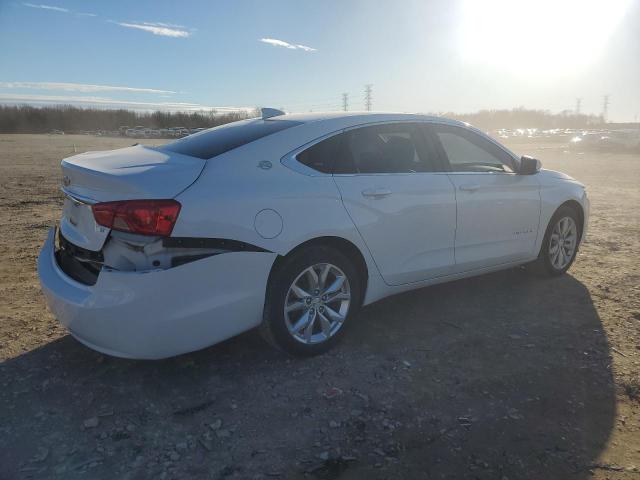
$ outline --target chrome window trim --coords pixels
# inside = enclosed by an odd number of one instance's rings
[[[433,172],[399,172],[361,173],[343,173],[333,174],[333,176],[338,177],[365,176],[387,176],[391,175],[398,176],[403,175],[407,176],[412,175],[511,175],[509,176],[518,175],[516,172],[501,172],[497,171],[485,172],[462,172],[440,171],[435,171]]]
[[[454,173],[467,174],[493,174],[500,173],[512,175],[517,173],[517,168],[519,165],[519,159],[515,154],[498,142],[477,128],[467,124],[442,118],[444,119],[422,119],[390,120],[362,123],[333,131],[308,142],[284,155],[280,160],[281,164],[298,173],[313,177],[336,176],[377,175],[414,174],[405,172],[391,173],[373,173],[369,174],[351,173],[343,173],[335,174],[319,172],[303,164],[297,160],[297,155],[309,148],[333,136],[353,130],[370,126],[402,124],[402,123],[439,125],[460,128],[471,132],[480,136],[498,147],[508,155],[513,161],[512,167],[514,172],[417,172],[414,173],[433,174],[450,174]]]
[[[468,171],[450,171],[445,173],[452,175],[513,175],[518,175],[517,172],[497,171],[476,172]]]

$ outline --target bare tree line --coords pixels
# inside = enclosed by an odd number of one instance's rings
[[[505,109],[499,110],[482,110],[474,113],[458,114],[449,112],[440,114],[445,117],[457,119],[471,124],[483,130],[511,129],[524,128],[522,129],[535,128],[545,130],[570,128],[575,129],[592,128],[601,126],[605,123],[602,116],[582,114],[567,110],[556,114],[546,110],[532,110],[521,107],[509,110]]]
[[[188,128],[207,128],[251,117],[258,116],[257,112],[238,111],[221,113],[213,111],[185,112],[138,112],[130,110],[88,109],[68,106],[35,107],[26,105],[20,106],[0,106],[0,133],[46,133],[56,129],[71,133],[75,132],[103,130],[114,131],[123,126],[143,126],[149,128],[165,128],[178,126]],[[544,110],[531,110],[522,108],[507,110],[482,110],[475,113],[459,114],[448,112],[439,115],[464,121],[484,130],[527,128],[549,129],[560,128],[592,128],[604,125],[602,116],[580,114],[568,111],[555,114]]]
[[[116,131],[122,126],[142,126],[150,128],[165,128],[178,126],[188,128],[211,127],[255,116],[252,112],[241,111],[220,113],[213,111],[185,112],[139,112],[122,109],[115,110],[105,109],[88,109],[69,106],[36,107],[30,106],[0,106],[0,133],[46,133],[55,129],[70,133],[74,132],[103,130]]]

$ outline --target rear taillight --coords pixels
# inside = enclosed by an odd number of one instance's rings
[[[115,230],[145,235],[170,236],[181,208],[180,203],[174,200],[129,200],[98,203],[91,206],[95,220],[100,225]]]

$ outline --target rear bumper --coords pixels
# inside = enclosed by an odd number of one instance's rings
[[[217,255],[165,270],[142,272],[123,272],[103,269],[95,285],[87,286],[68,277],[57,264],[54,245],[55,229],[51,229],[38,259],[38,271],[43,293],[52,312],[74,337],[91,348],[113,356],[142,359],[160,359],[196,350],[209,346],[257,326],[261,321],[268,275],[277,254],[268,252],[236,252]]]

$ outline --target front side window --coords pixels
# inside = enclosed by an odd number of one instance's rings
[[[513,172],[513,161],[510,155],[491,142],[474,132],[459,127],[441,126],[433,126],[431,127],[448,160],[452,172]]]

